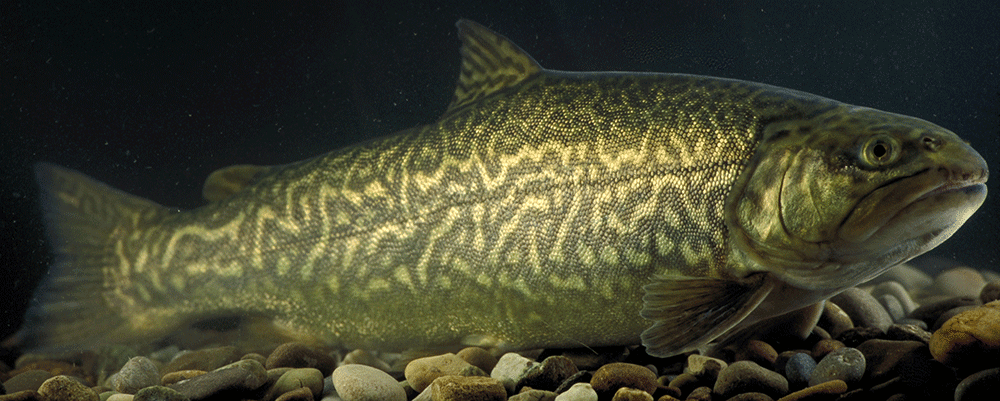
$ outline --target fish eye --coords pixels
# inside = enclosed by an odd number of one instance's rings
[[[864,147],[862,158],[865,163],[873,167],[882,166],[893,162],[898,159],[900,147],[897,141],[893,138],[886,136],[876,136],[868,141]]]

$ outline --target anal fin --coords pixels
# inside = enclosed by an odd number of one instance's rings
[[[754,274],[740,281],[660,275],[653,278],[653,282],[645,286],[644,304],[640,315],[654,323],[641,334],[642,343],[646,348],[646,352],[653,356],[666,357],[693,350],[706,344],[725,333],[749,315],[772,290],[773,284],[766,274]]]

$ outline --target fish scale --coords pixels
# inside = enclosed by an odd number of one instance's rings
[[[667,356],[693,349],[757,321],[810,306],[939,244],[969,217],[985,197],[986,166],[981,157],[949,131],[921,120],[847,105],[801,92],[737,80],[678,74],[561,72],[545,70],[512,42],[471,21],[459,21],[463,66],[453,101],[439,121],[284,166],[232,166],[213,173],[205,184],[206,206],[176,212],[107,187],[79,173],[42,163],[37,168],[56,260],[19,336],[31,347],[69,347],[150,340],[196,320],[229,314],[262,317],[291,337],[332,345],[390,350],[478,345],[513,349],[644,344],[651,355]],[[880,220],[871,208],[884,208],[895,214]],[[943,183],[956,190],[933,192],[933,183]],[[83,324],[83,319],[103,319],[100,328]],[[913,239],[899,234],[921,229]]]

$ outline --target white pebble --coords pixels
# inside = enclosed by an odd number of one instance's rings
[[[598,396],[596,392],[589,383],[576,383],[569,389],[556,397],[554,401],[598,401]]]
[[[387,373],[369,366],[353,364],[340,366],[332,374],[333,385],[342,400],[347,401],[387,400],[394,401],[406,401],[406,393],[400,384]]]
[[[517,383],[520,377],[529,369],[535,365],[539,365],[539,363],[515,353],[505,353],[499,360],[490,374],[491,377],[498,380],[505,388],[508,394],[513,394]]]

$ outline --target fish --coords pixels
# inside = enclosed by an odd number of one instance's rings
[[[236,165],[215,171],[204,183],[204,206],[181,211],[114,189],[79,172],[41,161],[35,168],[53,261],[29,308],[17,339],[28,348],[76,348],[156,340],[195,322],[228,315],[257,317],[280,333],[330,346],[390,351],[473,345],[505,350],[642,345],[650,356],[666,357],[696,350],[761,322],[797,313],[814,317],[825,300],[937,246],[967,221],[987,197],[988,164],[971,146],[949,130],[920,119],[844,103],[795,90],[733,79],[671,73],[571,72],[545,69],[511,40],[470,20],[459,20],[461,68],[453,99],[437,121],[283,166]]]

